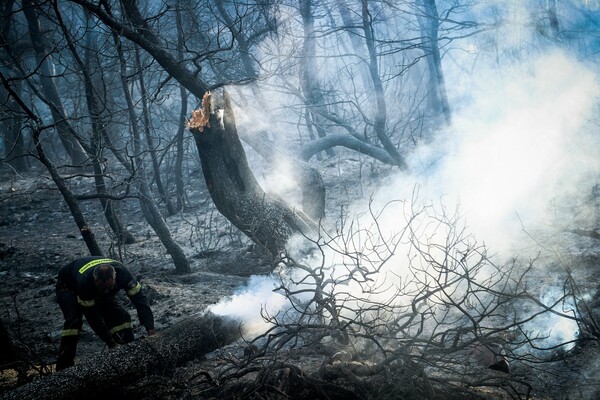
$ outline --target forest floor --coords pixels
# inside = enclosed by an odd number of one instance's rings
[[[262,269],[268,272],[270,265],[261,265],[262,260],[254,256],[249,241],[233,228],[216,212],[202,181],[200,171],[194,171],[188,194],[188,207],[184,213],[167,219],[175,238],[183,247],[191,262],[192,274],[177,275],[169,257],[149,226],[144,223],[137,201],[132,199],[120,203],[119,210],[137,241],[133,244],[117,245],[110,235],[97,200],[80,203],[98,241],[107,254],[120,258],[141,282],[150,298],[158,332],[227,298],[244,288],[252,274]],[[58,269],[73,259],[88,254],[67,207],[52,182],[41,172],[13,178],[5,170],[0,179],[0,316],[19,348],[38,369],[31,372],[36,376],[51,373],[57,352],[63,319],[55,299],[54,288]],[[366,195],[379,179],[385,179],[385,172],[366,168],[358,160],[345,160],[342,168],[338,162],[321,167],[328,191],[328,207],[332,212],[362,194]],[[589,388],[558,393],[555,386],[546,384],[548,379],[568,385],[570,380],[577,386],[583,376],[598,374],[599,363],[597,346],[590,346],[557,367],[539,373],[540,382],[530,382],[540,391],[535,398],[560,399],[591,398]],[[95,356],[107,350],[85,323],[78,349],[78,359]],[[68,181],[72,189],[79,194],[92,191],[92,178],[74,177]],[[0,376],[0,394],[16,385],[16,372],[7,369]],[[586,270],[590,277],[590,285],[597,285],[599,280],[596,273],[599,257],[597,253],[589,260]],[[144,332],[138,326],[136,336],[143,336]],[[371,175],[364,181],[360,181],[361,175]],[[599,379],[592,379],[592,386],[598,384]]]
[[[205,187],[201,170],[190,172],[190,183],[187,189],[186,211],[166,219],[173,236],[188,256],[193,272],[185,275],[177,275],[171,260],[153,231],[144,220],[137,199],[131,199],[119,202],[117,208],[128,229],[137,239],[134,244],[116,244],[104,219],[99,202],[92,200],[79,203],[104,254],[121,260],[140,281],[150,299],[158,332],[182,319],[201,312],[243,288],[251,275],[272,269],[271,265],[261,265],[263,258],[253,256],[251,242],[224,219],[216,210]],[[43,374],[51,372],[57,354],[63,318],[55,297],[56,276],[59,268],[74,259],[89,255],[87,248],[60,193],[42,170],[16,177],[7,170],[0,171],[0,316],[19,348],[40,370],[31,372]],[[351,182],[357,162],[350,160],[345,162],[350,167],[343,173],[337,163],[325,167],[331,180],[328,184],[337,198],[330,202],[339,204],[340,190],[348,199],[356,194],[357,186]],[[92,356],[107,350],[85,323],[77,353],[78,359]],[[74,194],[93,193],[93,178],[74,176],[67,181]],[[0,393],[15,385],[15,373],[9,369],[0,375]],[[146,332],[137,325],[136,337],[142,337]],[[132,309],[133,321],[138,322]]]

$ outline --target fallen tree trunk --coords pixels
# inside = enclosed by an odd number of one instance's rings
[[[119,389],[148,375],[164,374],[185,362],[202,356],[236,340],[241,336],[239,322],[223,318],[208,312],[199,317],[192,317],[159,333],[155,336],[133,342],[116,348],[105,354],[94,357],[77,365],[19,387],[5,394],[3,398],[9,400],[35,399],[40,400],[62,400],[75,399],[98,400],[118,396]]]

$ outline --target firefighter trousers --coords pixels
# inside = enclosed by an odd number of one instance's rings
[[[70,290],[63,288],[57,288],[57,297],[58,303],[64,316],[64,322],[56,367],[57,371],[74,365],[74,361],[76,354],[76,350],[80,335],[83,323],[83,307],[78,303],[76,294]],[[102,317],[114,340],[120,344],[128,343],[134,340],[131,317],[128,311],[122,306],[117,303],[114,298],[100,303],[96,305]]]

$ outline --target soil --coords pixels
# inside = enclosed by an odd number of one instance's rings
[[[216,211],[205,188],[200,170],[190,172],[185,212],[166,219],[173,236],[189,257],[192,273],[184,275],[177,275],[171,260],[153,231],[144,220],[136,198],[118,202],[117,210],[137,240],[131,244],[117,244],[103,218],[101,206],[97,200],[81,201],[80,205],[97,240],[106,255],[121,260],[141,283],[150,299],[158,332],[182,319],[202,311],[244,287],[250,275],[270,272],[272,266],[256,250],[249,240],[232,226]],[[89,255],[68,208],[51,179],[40,169],[24,175],[16,176],[9,171],[0,170],[0,316],[20,354],[32,364],[31,375],[52,373],[60,339],[63,318],[55,297],[56,276],[59,268],[76,258]],[[334,196],[349,200],[349,195],[357,186],[351,183],[354,171],[363,165],[351,159],[341,162],[347,164],[344,172],[337,163],[322,166]],[[77,359],[94,356],[106,349],[85,322],[78,348]],[[67,182],[75,194],[93,193],[93,178],[74,175]],[[0,376],[0,393],[16,385],[16,373],[6,370]],[[136,337],[142,337],[146,333],[138,324],[135,329]],[[329,204],[338,206],[343,200],[328,198]],[[136,323],[135,310],[131,308],[134,324]]]
[[[48,179],[40,174],[33,174],[12,180],[3,179],[0,189],[0,317],[23,352],[39,366],[51,366],[55,360],[62,327],[62,314],[56,302],[54,290],[58,269],[74,258],[90,255],[60,194]],[[214,249],[195,244],[186,246],[193,272],[188,275],[177,275],[167,254],[149,226],[144,223],[136,201],[128,200],[119,204],[119,213],[127,218],[128,228],[137,239],[134,244],[120,245],[112,239],[106,224],[102,220],[102,211],[96,201],[81,202],[81,206],[100,246],[110,256],[121,260],[142,283],[151,302],[158,331],[186,316],[200,311],[229,295],[247,279],[242,270],[239,274],[214,273],[220,268],[233,270],[232,265],[238,255],[246,250],[244,246],[228,244]],[[103,351],[103,345],[85,323],[78,349],[78,358]],[[198,216],[212,211],[201,208],[209,202],[197,197],[198,206],[167,222],[172,226],[185,226],[182,220],[189,218],[195,221]],[[70,180],[71,190],[82,193],[92,189],[89,178],[74,178]],[[221,231],[219,242],[226,242],[227,223],[215,218],[215,231]],[[139,337],[146,332],[137,325],[136,333]],[[182,244],[191,239],[179,236],[177,240]]]
[[[259,256],[251,243],[215,211],[198,170],[191,174],[186,210],[182,213],[166,219],[177,242],[183,247],[191,262],[192,274],[177,275],[169,257],[151,229],[143,220],[137,201],[133,199],[120,202],[118,209],[136,239],[135,243],[126,245],[116,243],[102,217],[102,211],[97,201],[84,201],[81,205],[98,242],[106,254],[119,259],[138,277],[150,299],[158,332],[227,298],[245,286],[252,274],[269,271],[271,267],[264,257]],[[88,254],[86,246],[80,237],[69,211],[50,179],[41,171],[16,177],[4,171],[0,179],[0,316],[22,357],[31,364],[30,378],[52,373],[60,337],[63,319],[55,299],[54,288],[58,269],[73,259]],[[371,168],[367,180],[357,180],[364,165],[357,160],[348,159],[321,167],[328,190],[327,202],[330,213],[357,197],[369,196],[369,190],[391,171]],[[549,382],[567,386],[571,377],[596,372],[597,348],[590,347],[555,369],[545,369],[539,373],[540,380],[533,385],[539,392],[536,398],[567,398],[562,394],[557,394]],[[85,323],[78,349],[78,360],[96,356],[106,349]],[[79,195],[93,190],[91,178],[73,176],[68,183]],[[8,368],[0,376],[0,394],[18,385],[16,372]],[[196,376],[189,365],[173,377],[157,383],[162,387],[174,388],[173,381],[186,376]],[[590,398],[590,390],[570,391],[570,398]],[[598,260],[594,257],[587,271],[595,278],[594,270]],[[179,398],[177,394],[166,395],[162,393],[158,398]],[[138,326],[135,333],[138,338],[146,333]]]

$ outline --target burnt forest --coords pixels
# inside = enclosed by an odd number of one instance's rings
[[[175,400],[216,399],[462,400],[467,399],[596,400],[600,393],[600,0],[1,0],[0,11],[0,399]],[[76,349],[74,362],[63,364],[66,349]],[[93,264],[69,264],[90,256],[99,257]],[[70,265],[75,274],[76,286],[64,277]],[[110,322],[120,314],[124,322]]]

